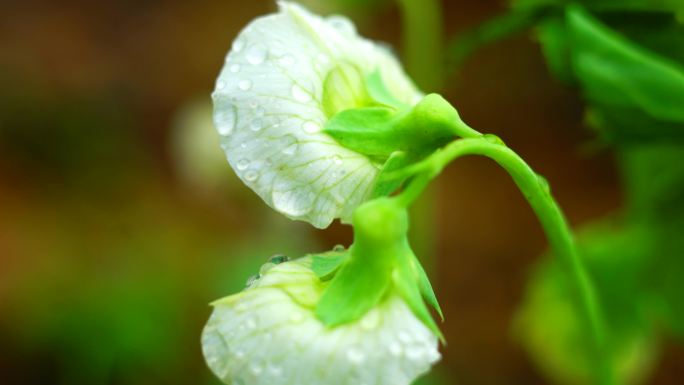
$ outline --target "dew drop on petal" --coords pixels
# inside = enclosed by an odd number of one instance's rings
[[[226,86],[226,82],[222,80],[219,80],[216,85],[216,89],[219,90],[223,90]]]
[[[236,52],[240,52],[244,48],[245,44],[244,40],[242,38],[238,38],[233,42],[232,47],[233,51]]]
[[[311,134],[320,132],[321,128],[321,126],[317,123],[313,121],[305,121],[302,125],[303,130],[307,133]]]
[[[343,244],[338,244],[334,246],[333,249],[334,252],[342,252],[346,250]]]
[[[246,54],[246,58],[249,63],[253,65],[258,65],[264,62],[268,54],[267,47],[262,44],[258,44],[251,46],[248,50]]]
[[[252,83],[250,80],[246,79],[245,80],[241,80],[238,84],[238,86],[241,90],[246,91],[252,88]]]
[[[347,18],[343,16],[338,15],[328,16],[327,20],[328,24],[341,33],[349,35],[354,34],[356,31],[354,24]]]
[[[401,355],[403,350],[401,346],[398,342],[394,341],[392,341],[388,346],[388,350],[392,356],[399,356]]]
[[[260,119],[254,119],[250,122],[249,126],[252,131],[260,131],[263,126],[263,121]]]
[[[216,107],[217,111],[214,115],[214,123],[220,135],[227,136],[233,132],[236,122],[237,115],[236,111],[236,107],[232,104],[221,105],[218,101]]]
[[[342,163],[342,159],[340,155],[334,155],[333,157],[332,155],[332,160],[335,165],[341,165]]]
[[[244,176],[245,180],[249,182],[253,182],[257,180],[259,175],[257,171],[253,170],[248,170],[245,174]]]
[[[295,83],[292,87],[291,91],[292,95],[298,102],[303,102],[301,103],[307,102],[311,100],[311,95],[300,86],[296,84]]]
[[[250,161],[246,159],[240,159],[237,163],[237,169],[241,171],[247,169],[248,166],[249,168],[250,162]]]

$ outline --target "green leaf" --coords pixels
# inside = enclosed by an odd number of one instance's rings
[[[327,253],[312,255],[312,266],[311,268],[316,275],[323,281],[330,280],[335,273],[349,257],[348,252],[336,252],[332,251]]]
[[[571,39],[573,67],[587,97],[590,101],[616,107],[638,108],[655,118],[667,121],[684,122],[684,70],[680,66],[638,46],[601,23],[578,6],[570,6],[567,12],[567,22]]]

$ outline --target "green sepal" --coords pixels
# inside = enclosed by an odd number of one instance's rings
[[[342,265],[349,257],[349,252],[346,250],[342,252],[331,251],[326,253],[318,254],[312,256],[312,264],[311,268],[318,278],[324,281],[330,280]]]
[[[364,258],[349,258],[339,269],[322,295],[316,308],[316,316],[329,328],[360,319],[363,315],[379,303],[389,288],[391,269],[370,254]]]
[[[467,126],[461,121],[457,112],[447,101],[437,94],[431,94],[426,96],[411,109],[398,109],[393,107],[381,106],[364,107],[345,110],[338,113],[331,117],[323,131],[331,136],[344,147],[372,158],[384,162],[394,151],[402,151],[412,155],[417,154],[427,154],[443,146],[455,138]]]
[[[396,289],[407,304],[416,317],[434,333],[439,337],[440,340],[444,345],[445,339],[441,331],[432,316],[424,300],[421,292],[420,285],[416,279],[412,255],[406,255],[398,265],[393,274],[393,282]]]
[[[403,183],[405,179],[395,178],[397,179],[386,179],[385,176],[390,173],[401,169],[411,164],[411,160],[404,151],[396,151],[392,153],[384,164],[376,178],[376,182],[370,196],[371,199],[389,195],[400,187]]]
[[[409,262],[412,266],[417,279],[418,284],[420,292],[424,300],[437,312],[440,317],[441,321],[444,321],[444,316],[435,294],[426,272],[415,255],[411,255],[413,256]]]

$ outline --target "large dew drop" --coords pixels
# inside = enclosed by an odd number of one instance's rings
[[[249,63],[253,65],[258,65],[264,62],[268,54],[268,49],[262,44],[257,44],[250,47],[246,54],[246,58]]]
[[[236,108],[233,104],[229,103],[223,103],[217,100],[216,105],[216,111],[214,115],[214,123],[219,134],[223,136],[227,136],[231,134],[235,127],[237,117]]]

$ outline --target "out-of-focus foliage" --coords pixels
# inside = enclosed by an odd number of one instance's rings
[[[626,205],[615,218],[585,226],[578,239],[581,254],[595,283],[608,326],[608,342],[620,383],[640,383],[646,380],[658,354],[660,325],[681,336],[684,328],[684,227],[684,73],[684,27],[680,16],[684,5],[681,1],[583,1],[584,8],[567,1],[515,1],[515,7],[551,7],[555,9],[538,25],[538,35],[549,69],[561,80],[578,88],[585,98],[588,124],[597,130],[599,138],[615,150],[622,174]],[[560,384],[585,384],[590,364],[583,359],[588,345],[567,302],[569,293],[562,270],[553,261],[544,261],[532,276],[518,324],[524,343],[547,375]]]

